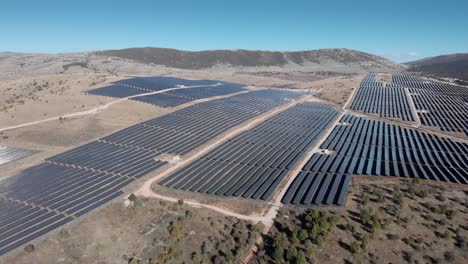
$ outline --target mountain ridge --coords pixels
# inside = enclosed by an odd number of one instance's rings
[[[175,68],[196,70],[209,68],[224,65],[235,67],[260,67],[264,66],[269,67],[273,66],[280,67],[305,67],[316,66],[324,64],[334,64],[334,66],[343,67],[351,64],[365,66],[394,70],[399,70],[405,67],[400,64],[381,57],[360,51],[345,49],[327,49],[296,51],[278,51],[248,50],[242,49],[230,50],[222,49],[218,50],[188,51],[166,48],[144,47],[142,48],[130,48],[126,49],[95,51],[96,55],[115,57],[132,60],[140,62],[149,63]]]

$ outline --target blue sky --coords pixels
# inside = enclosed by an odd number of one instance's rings
[[[313,1],[238,0],[234,1],[213,0],[131,1],[84,0],[74,1],[37,1],[3,0],[1,4],[0,29],[0,51],[61,53],[66,52],[153,46],[192,50],[222,49],[303,50],[325,48],[350,48],[383,56],[396,61],[407,61],[429,56],[468,51],[468,1],[397,0],[391,1]]]

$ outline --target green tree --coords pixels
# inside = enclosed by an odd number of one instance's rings
[[[301,249],[298,253],[297,257],[296,264],[305,264],[307,263],[305,254],[304,253]]]
[[[299,240],[303,241],[307,239],[308,238],[308,234],[307,230],[303,229],[302,228],[299,232],[298,237]]]
[[[287,260],[291,261],[297,257],[298,253],[296,248],[295,247],[291,247],[287,252],[286,257]]]

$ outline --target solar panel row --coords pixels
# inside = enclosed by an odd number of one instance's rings
[[[303,156],[306,150],[311,147],[330,123],[338,114],[331,105],[326,105],[318,103],[302,103],[284,111],[250,130],[243,133],[228,141],[189,165],[159,182],[159,184],[173,188],[217,195],[232,196],[257,199],[268,200],[278,185]]]
[[[414,115],[409,104],[408,99],[405,92],[405,88],[398,86],[390,85],[386,85],[382,82],[376,79],[376,74],[370,73],[365,76],[355,97],[351,106],[351,109],[368,113],[378,114],[382,117],[399,118],[406,121],[415,121]]]
[[[2,165],[12,161],[24,158],[32,155],[38,152],[34,150],[23,149],[10,147],[2,146],[0,146],[0,165]]]
[[[121,189],[136,179],[166,164],[154,158],[163,152],[183,154],[210,140],[214,136],[246,120],[301,96],[301,93],[276,90],[259,90],[223,99],[214,100],[180,110],[169,115],[156,118],[120,131],[101,139],[52,157],[43,163],[25,170],[0,182],[0,221],[5,220],[4,225],[0,224],[0,243],[0,255],[5,253],[60,226],[71,220],[88,212],[122,194]]]

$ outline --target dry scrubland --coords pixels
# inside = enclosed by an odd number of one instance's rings
[[[429,182],[403,180],[372,180],[368,178],[357,178],[352,185],[346,206],[342,208],[322,208],[314,209],[282,208],[270,232],[264,237],[265,241],[252,263],[466,263],[468,256],[467,238],[468,232],[467,220],[468,214],[467,189],[459,186]]]
[[[263,235],[264,241],[252,263],[380,263],[465,263],[468,256],[465,239],[467,234],[467,189],[460,186],[402,180],[386,180],[356,177],[344,208],[319,208],[315,210],[304,208],[282,207],[273,227],[268,234]],[[247,256],[262,226],[221,215],[210,210],[193,208],[180,203],[170,203],[159,200],[130,196],[130,200],[122,197],[103,207],[44,236],[0,259],[2,263],[239,263]],[[321,100],[335,104],[341,109],[354,88],[358,86],[363,76],[358,71],[336,73],[330,65],[330,73],[315,73],[313,66],[309,72],[292,68],[268,67],[237,68],[220,66],[205,70],[184,70],[88,54],[36,55],[20,55],[2,53],[0,57],[0,129],[6,127],[74,112],[84,111],[111,102],[112,98],[84,95],[84,90],[107,85],[113,81],[133,75],[146,76],[172,76],[191,79],[216,79],[263,87],[298,89],[314,92]],[[164,109],[139,102],[125,101],[94,114],[52,121],[31,126],[0,132],[0,144],[41,150],[39,154],[1,166],[0,178],[9,175],[53,155],[96,139],[133,124],[171,112],[184,106],[172,109]],[[157,193],[187,199],[194,199],[245,213],[263,211],[266,204],[244,199],[225,199],[194,194],[153,186]],[[126,188],[127,194],[137,189],[138,183]]]

